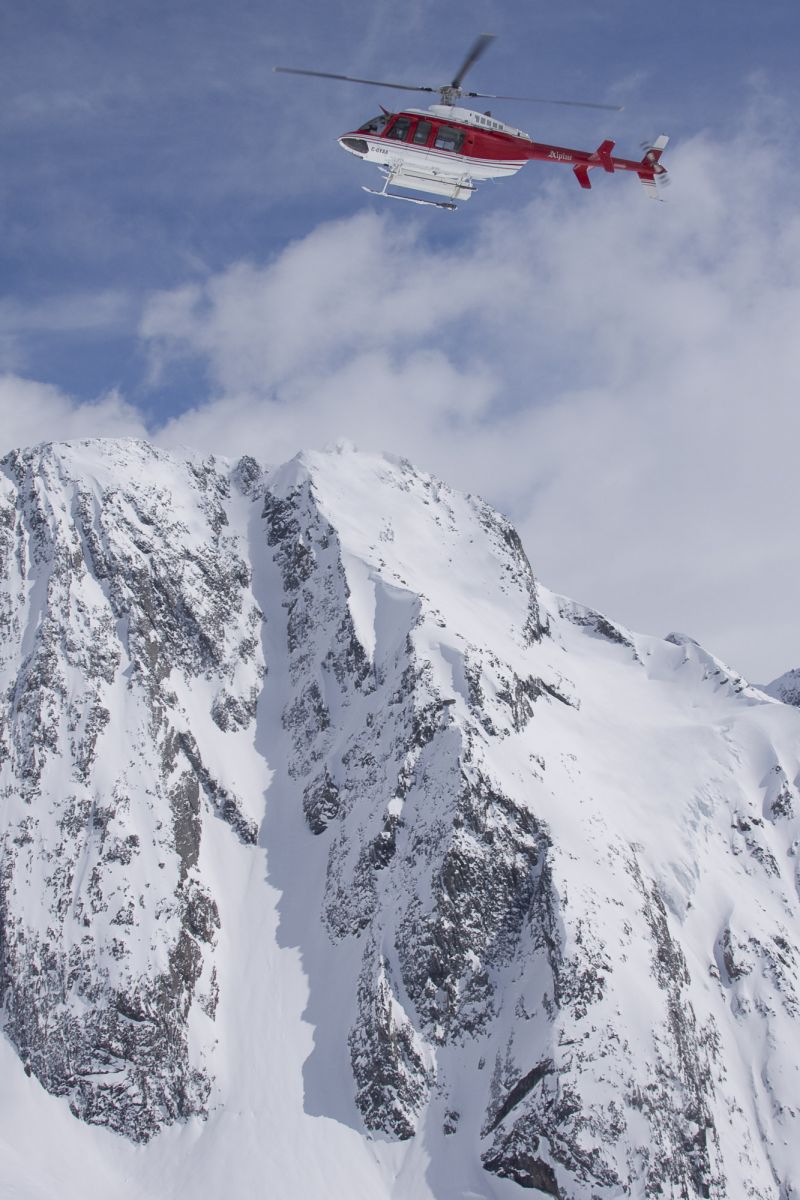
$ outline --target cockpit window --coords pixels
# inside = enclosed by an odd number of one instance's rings
[[[420,145],[426,145],[431,132],[432,122],[425,120],[420,120],[417,125],[416,129],[413,136],[413,143]]]
[[[465,138],[465,131],[449,125],[441,125],[437,132],[434,144],[436,148],[456,153],[460,151]]]
[[[387,138],[399,140],[405,140],[411,124],[411,119],[407,117],[398,117],[387,134]]]
[[[386,114],[382,113],[363,124],[359,129],[360,132],[374,133],[380,135],[383,131],[386,125],[388,118]]]

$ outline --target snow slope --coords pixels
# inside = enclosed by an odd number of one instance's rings
[[[538,584],[514,530],[497,512],[390,457],[360,454],[347,444],[266,471],[253,461],[182,460],[135,441],[52,445],[9,455],[0,465],[0,988],[4,1018],[0,1186],[12,1196],[208,1197],[261,1194],[380,1200],[489,1200],[534,1193],[568,1197],[800,1197],[798,970],[800,711],[748,683],[688,638],[640,636]]]

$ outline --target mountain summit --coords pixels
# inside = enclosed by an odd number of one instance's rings
[[[0,997],[4,1035],[0,1183],[14,1196],[70,1200],[271,1195],[329,1200],[498,1200],[538,1193],[570,1200],[631,1197],[797,1200],[800,1195],[800,880],[800,711],[748,683],[688,637],[644,637],[539,585],[511,523],[477,498],[456,493],[401,459],[338,450],[303,454],[281,467],[172,456],[140,441],[92,441],[17,451],[0,462]]]

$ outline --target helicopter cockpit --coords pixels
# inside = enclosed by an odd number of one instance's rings
[[[426,114],[390,114],[382,113],[360,126],[357,132],[371,134],[396,141],[411,143],[416,146],[425,147],[432,145],[435,149],[460,154],[467,132],[462,128],[442,122],[426,119]],[[343,139],[346,147],[363,155],[366,143],[357,139]]]
[[[374,133],[380,136],[386,126],[389,116],[387,113],[382,113],[371,119],[360,127],[358,131],[368,133]]]

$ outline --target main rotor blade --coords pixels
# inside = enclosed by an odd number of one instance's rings
[[[478,36],[457,73],[452,81],[450,86],[454,88],[459,88],[464,76],[477,60],[485,51],[495,38],[493,34],[484,33]]]
[[[402,84],[305,69],[274,67],[274,72],[332,79],[379,87],[385,87],[401,90],[434,94],[442,92],[444,88],[425,85],[416,85]],[[583,107],[613,111],[622,111],[623,106],[542,98],[499,95],[466,90],[462,95],[473,98],[520,101],[577,107]],[[456,79],[460,79],[471,64],[479,57],[483,50],[493,39],[495,35],[483,34],[476,42],[465,63]],[[451,87],[459,87],[458,82],[454,82]]]
[[[437,88],[421,85],[410,85],[365,79],[343,75],[311,70],[277,67],[273,67],[274,72],[284,73],[333,79],[337,80],[410,91],[432,92],[439,92]]]
[[[462,95],[473,98],[478,98],[530,102],[608,110],[617,112],[622,111],[624,106],[587,102],[581,102],[543,98],[498,95],[466,91]]]

